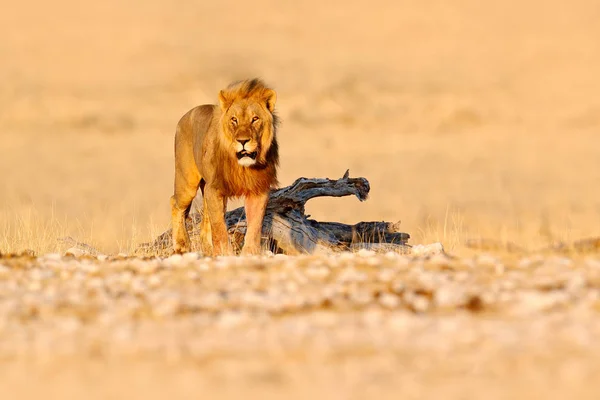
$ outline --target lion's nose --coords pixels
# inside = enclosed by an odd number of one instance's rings
[[[249,139],[244,138],[242,139],[237,139],[237,140],[242,146],[243,148],[245,144],[251,140]]]

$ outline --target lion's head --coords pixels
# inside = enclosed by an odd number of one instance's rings
[[[272,160],[268,160],[269,153],[273,146],[277,146],[275,135],[278,121],[274,109],[277,96],[275,91],[269,88],[259,79],[253,79],[234,83],[219,93],[219,101],[222,112],[220,123],[222,128],[221,143],[227,148],[231,155],[237,159],[238,164],[244,167],[265,166]]]

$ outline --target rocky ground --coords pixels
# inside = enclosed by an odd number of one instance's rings
[[[331,256],[268,256],[249,258],[202,258],[193,253],[165,258],[92,257],[5,255],[0,259],[0,359],[3,365],[0,386],[18,398],[119,398],[141,396],[148,398],[241,398],[307,398],[438,398],[455,399],[538,398],[597,398],[600,348],[595,342],[600,335],[600,259],[597,254],[583,255],[545,254],[524,256],[482,254],[459,259],[445,254],[380,255],[362,251]]]

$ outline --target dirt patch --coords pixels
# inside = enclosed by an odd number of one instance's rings
[[[93,391],[92,399],[112,393],[160,398],[166,392],[192,398],[198,390],[215,398],[233,398],[242,394],[249,398],[289,394],[294,398],[335,395],[340,398],[366,398],[373,394],[385,397],[449,398],[526,398],[532,393],[543,393],[549,398],[560,398],[574,389],[580,399],[596,394],[597,353],[594,339],[600,332],[597,315],[600,308],[600,261],[596,257],[568,258],[557,255],[518,257],[485,254],[463,259],[444,256],[418,257],[393,254],[380,255],[364,252],[325,257],[269,257],[204,259],[195,254],[148,259],[109,257],[76,258],[48,255],[37,258],[26,256],[0,259],[0,355],[11,372],[0,380],[0,385],[26,397],[48,391],[62,395]],[[37,377],[35,388],[27,386],[24,371]]]

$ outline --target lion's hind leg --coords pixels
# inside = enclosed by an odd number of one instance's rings
[[[171,199],[172,228],[173,238],[173,248],[176,253],[183,253],[191,251],[191,242],[185,225],[185,221],[190,211],[192,202],[197,192],[198,184],[200,180],[198,176],[198,182],[192,182],[196,179],[189,179],[176,171],[175,182],[175,192]]]
[[[202,219],[200,229],[200,238],[201,248],[203,255],[208,256],[212,255],[213,251],[211,229],[210,221],[206,199],[204,195],[204,191],[205,181],[202,179],[200,183],[200,188],[202,193],[203,199],[203,208]]]

